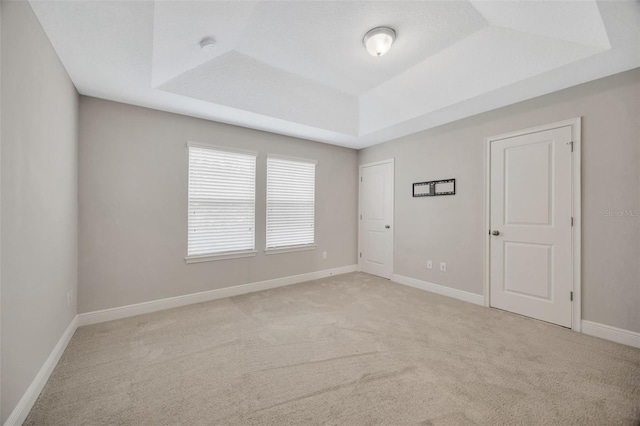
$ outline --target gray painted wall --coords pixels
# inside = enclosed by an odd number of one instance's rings
[[[582,306],[584,319],[625,329],[640,333],[640,217],[606,217],[605,210],[640,210],[640,68],[630,71],[489,112],[368,148],[359,151],[359,163],[363,164],[388,158],[395,157],[395,273],[478,294],[483,294],[484,204],[484,137],[570,118],[582,115],[582,217],[583,221]],[[457,191],[456,196],[412,199],[411,184],[416,182],[456,177]],[[448,272],[439,273],[436,262],[447,261]],[[434,260],[434,270],[426,270],[426,259]]]
[[[357,151],[199,119],[82,96],[80,103],[79,232],[80,238],[78,311],[85,312],[333,268],[357,263]],[[187,248],[187,183],[188,161],[187,140],[258,151],[256,206],[256,248],[260,251],[256,257],[191,264],[184,264]],[[316,250],[265,256],[262,252],[265,246],[265,165],[267,152],[318,160],[316,180]],[[328,260],[322,260],[322,251],[328,251]]]
[[[1,422],[5,421],[76,313],[76,292],[80,312],[84,312],[354,264],[357,260],[357,165],[390,157],[396,158],[396,212],[395,273],[482,294],[484,136],[582,115],[583,119],[583,318],[640,332],[640,217],[605,217],[605,210],[640,210],[640,70],[635,70],[466,119],[357,152],[356,151],[92,98],[79,97],[27,2],[3,2],[0,24],[2,94],[0,106],[1,261],[0,266],[0,364]],[[317,159],[317,250],[188,265],[182,260],[186,252],[187,140],[259,151],[257,201],[257,249],[264,248],[265,154],[276,153]],[[458,195],[434,199],[411,199],[411,182],[449,177],[458,178]],[[448,262],[447,274],[425,270],[425,259]],[[80,169],[78,173],[78,128],[80,132]],[[328,260],[322,260],[322,251],[328,251]],[[67,292],[73,293],[68,307]],[[78,241],[82,251],[78,262]]]
[[[77,157],[78,95],[28,2],[2,2],[1,43],[2,56],[1,139],[1,225],[2,229],[1,246],[1,369],[2,423],[9,416],[47,358],[76,313],[77,273]],[[73,294],[71,302],[67,307],[67,294],[70,290]]]

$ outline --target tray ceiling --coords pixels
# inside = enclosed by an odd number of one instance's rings
[[[82,94],[355,148],[361,148],[509,104],[640,66],[640,3],[633,1],[527,1],[517,2],[471,1],[397,1],[393,2],[327,1],[31,1],[34,10],[75,85]],[[362,45],[362,37],[369,29],[383,25],[395,28],[397,40],[385,57],[371,57]],[[212,36],[217,43],[209,53],[200,49],[199,40]]]

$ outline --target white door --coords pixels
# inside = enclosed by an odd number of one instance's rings
[[[394,165],[392,160],[387,162],[364,165],[360,167],[360,246],[359,262],[362,271],[389,279],[393,272],[393,211]]]
[[[567,126],[504,139],[492,141],[490,147],[490,306],[568,327],[572,326],[572,166],[571,126]]]

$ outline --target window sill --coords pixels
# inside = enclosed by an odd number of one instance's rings
[[[270,255],[287,253],[303,251],[312,250],[316,248],[316,243],[311,244],[296,246],[291,246],[279,248],[275,248],[267,249],[264,252],[265,255]]]
[[[258,254],[256,250],[251,250],[247,251],[229,252],[217,254],[200,255],[190,256],[185,257],[185,261],[187,264],[196,263],[224,260],[241,258],[254,257]]]

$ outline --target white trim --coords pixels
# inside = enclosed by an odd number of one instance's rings
[[[424,281],[400,275],[394,274],[390,280],[396,283],[427,291],[478,305],[485,306],[485,297],[482,295],[468,292]],[[586,320],[581,320],[581,327],[582,333],[588,335],[637,348],[640,348],[640,333]]]
[[[289,156],[270,153],[267,154],[267,159],[270,158],[285,160],[289,161],[302,162],[308,163],[316,165],[318,164],[318,160],[311,159],[299,157]]]
[[[488,139],[491,141],[495,141],[512,138],[514,137],[556,129],[569,126],[579,126],[581,121],[581,117],[575,117],[575,118],[563,120],[546,124],[541,125],[518,130],[496,135],[491,136],[484,139]],[[574,135],[573,131],[571,135]],[[578,132],[577,136],[580,136]]]
[[[582,333],[588,335],[597,337],[637,348],[640,348],[640,333],[601,324],[586,320],[582,320]]]
[[[242,149],[232,148],[205,143],[199,142],[187,141],[187,148],[193,147],[198,148],[215,150],[233,153],[249,155],[253,156],[258,157],[259,153],[258,151],[246,150]]]
[[[574,331],[580,332],[584,321],[581,321],[581,117],[569,119],[529,128],[506,133],[485,138],[485,223],[486,227],[484,231],[484,306],[490,307],[490,238],[489,234],[490,226],[490,173],[491,169],[490,158],[491,142],[528,134],[570,126],[571,130],[573,146],[572,165],[572,215],[574,222],[572,229],[573,296],[572,311],[572,327]]]
[[[404,285],[423,290],[441,295],[450,297],[474,304],[484,306],[484,296],[480,294],[477,294],[437,284],[432,283],[409,277],[393,274],[391,280],[394,282]]]
[[[582,205],[581,198],[581,116],[569,121],[572,122],[572,140],[573,144],[572,167],[572,208],[573,226],[572,230],[573,278],[573,291],[574,301],[573,305],[572,330],[579,332],[582,330],[581,297],[581,258],[582,260],[581,249],[582,245],[581,240],[582,233],[581,220]]]
[[[4,424],[4,426],[19,426],[24,422],[63,354],[78,327],[157,311],[202,302],[280,287],[357,271],[357,265],[350,265],[341,267],[303,274],[209,291],[159,300],[81,314],[76,315],[72,320],[16,406]]]
[[[359,165],[358,174],[358,209],[357,213],[358,231],[358,246],[357,261],[358,271],[362,271],[362,260],[361,256],[362,248],[362,221],[361,217],[362,211],[361,204],[362,192],[362,174],[363,168],[368,167],[386,164],[392,164],[392,175],[391,196],[392,200],[391,207],[391,242],[392,246],[391,267],[391,273],[390,280],[394,275],[395,237],[395,158],[391,158],[384,160],[378,161]]]
[[[491,143],[489,138],[485,138],[485,164],[484,187],[485,192],[484,203],[485,221],[483,254],[484,258],[483,267],[484,271],[483,278],[483,292],[484,300],[483,305],[490,308],[490,243],[491,241],[489,233],[490,229],[491,197],[490,179],[491,173]]]
[[[348,266],[288,277],[177,297],[76,315],[72,320],[47,359],[3,426],[20,426],[25,420],[47,382],[78,327],[123,318],[170,308],[269,289],[356,271],[357,265]],[[479,305],[484,305],[484,296],[412,278],[394,274],[391,278],[393,282],[461,300],[467,302]],[[601,324],[586,320],[582,320],[582,333],[640,349],[640,333]]]
[[[249,251],[227,252],[216,254],[196,255],[192,256],[188,256],[184,258],[187,264],[215,261],[233,259],[250,257],[254,257],[258,254],[256,250],[247,250]]]
[[[316,243],[302,245],[271,248],[265,249],[264,252],[265,255],[272,255],[288,253],[295,252],[303,251],[312,250],[316,249]]]
[[[362,164],[359,166],[360,168],[374,166],[380,165],[388,163],[394,163],[395,158],[391,158],[389,159],[383,160]]]
[[[53,371],[71,339],[76,331],[78,322],[78,316],[75,316],[70,323],[62,335],[50,354],[14,409],[4,424],[4,426],[19,426],[24,422]]]
[[[78,326],[84,326],[154,312],[177,307],[220,299],[250,293],[271,289],[342,274],[353,272],[357,271],[357,265],[346,266],[298,275],[279,278],[196,293],[162,299],[102,310],[78,314]]]

